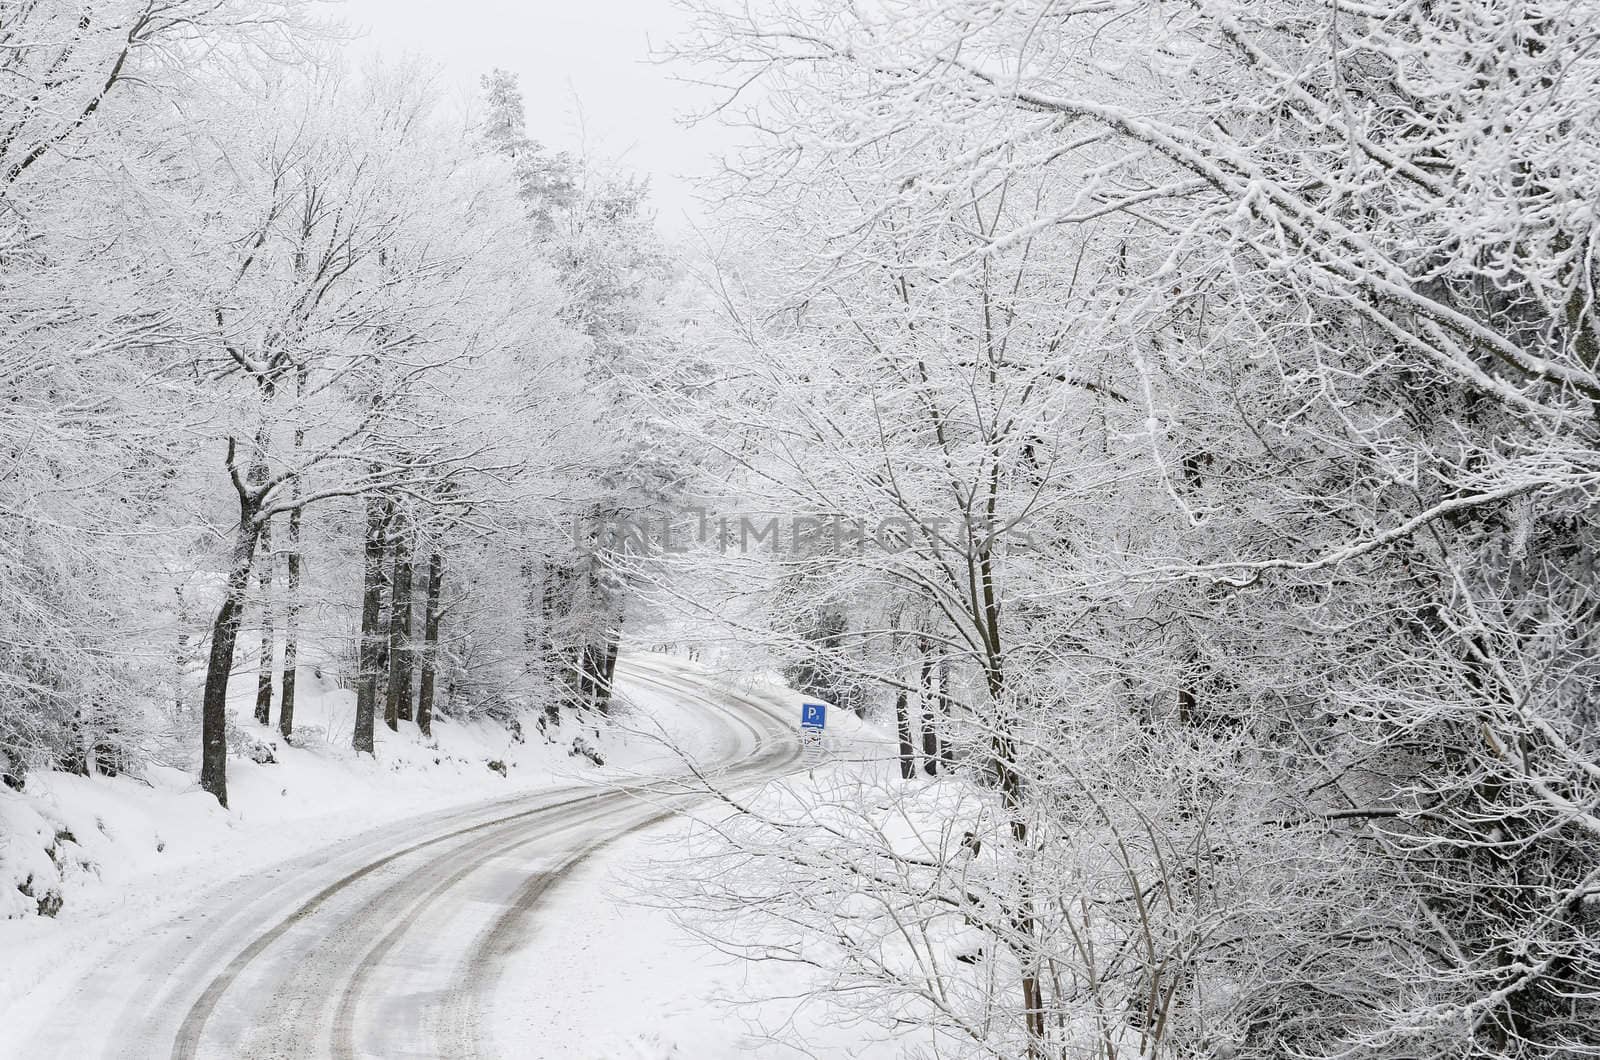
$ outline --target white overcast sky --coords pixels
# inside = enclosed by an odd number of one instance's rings
[[[679,231],[702,218],[690,180],[715,168],[711,160],[729,141],[728,133],[712,128],[683,129],[674,119],[706,101],[705,91],[674,81],[672,72],[650,61],[652,46],[659,47],[684,28],[687,16],[669,0],[345,0],[339,16],[363,36],[356,46],[395,57],[412,52],[442,64],[447,83],[463,91],[474,89],[479,75],[497,66],[519,73],[526,99],[530,135],[551,147],[574,149],[587,142],[591,154],[620,161],[625,167],[651,177],[654,201],[664,230]]]

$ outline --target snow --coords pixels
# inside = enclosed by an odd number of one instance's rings
[[[746,1057],[886,1058],[903,1055],[897,1042],[876,1040],[882,1031],[842,1016],[823,1002],[804,1004],[784,997],[807,994],[816,984],[812,971],[792,963],[740,961],[717,953],[691,936],[662,909],[637,902],[630,870],[683,838],[685,823],[677,822],[613,845],[571,874],[536,919],[529,944],[511,957],[488,1010],[491,1055],[531,1060],[733,1060]]]
[[[903,1056],[907,1042],[830,1003],[821,992],[824,976],[807,966],[779,960],[748,961],[717,951],[694,936],[651,892],[650,870],[680,860],[694,820],[680,817],[605,847],[570,870],[535,914],[526,945],[511,953],[487,1011],[491,1054],[533,1060],[583,1057],[598,1060],[726,1060],[747,1057],[885,1058]],[[878,730],[848,711],[829,708],[826,735],[808,756],[809,769],[787,781],[766,786],[773,792],[804,791],[841,773],[854,774],[861,759],[876,759],[890,742]],[[785,688],[776,673],[748,673],[673,659],[663,672],[690,673],[700,680],[761,702],[780,717],[799,721],[801,702],[814,699]],[[637,670],[656,669],[656,656],[644,653],[631,660]]]
[[[358,757],[348,748],[354,694],[301,669],[295,746],[285,746],[275,729],[259,726],[250,715],[254,694],[253,674],[242,675],[230,690],[230,706],[240,731],[274,745],[276,763],[263,765],[229,756],[230,808],[223,810],[184,769],[150,765],[140,777],[82,777],[50,772],[33,773],[21,794],[0,787],[0,953],[0,1056],[9,1034],[39,1018],[50,1003],[112,950],[139,936],[142,929],[181,914],[206,889],[393,822],[560,785],[626,778],[669,768],[677,761],[660,740],[626,723],[582,733],[598,741],[608,762],[602,769],[568,753],[578,727],[569,724],[551,741],[528,722],[523,743],[496,723],[435,717],[433,740],[423,740],[414,724],[402,722],[397,733],[377,724],[375,757]],[[705,738],[705,719],[664,699],[655,703],[658,718],[679,743],[691,745]],[[31,878],[35,896],[53,888],[63,900],[55,917],[38,916],[35,902],[16,887]],[[491,760],[505,763],[505,776],[487,766]]]
[[[703,765],[748,754],[748,738],[711,711],[686,708],[672,689],[696,685],[729,688],[774,716],[798,722],[802,697],[781,687],[774,675],[718,673],[663,654],[644,653],[625,658],[624,711],[604,730],[584,729],[607,757],[602,769],[567,754],[577,728],[570,725],[551,743],[530,723],[524,743],[497,725],[437,718],[432,742],[404,723],[397,733],[378,726],[376,757],[358,758],[346,748],[353,707],[350,695],[302,672],[301,736],[291,748],[248,716],[255,691],[241,680],[232,703],[235,722],[247,736],[276,743],[273,765],[230,758],[230,808],[224,811],[184,770],[153,765],[136,779],[34,774],[24,793],[0,792],[0,867],[54,883],[66,901],[54,918],[34,915],[30,899],[8,886],[9,918],[0,922],[0,1057],[16,1056],[63,1008],[81,982],[175,920],[204,916],[201,896],[249,877],[279,877],[311,851],[354,849],[402,822],[572,783],[631,786],[638,778],[682,772],[681,751]],[[492,1055],[527,1057],[706,1058],[755,1056],[886,1057],[901,1053],[882,1033],[822,1004],[783,1000],[810,990],[810,973],[791,965],[734,960],[699,943],[663,909],[639,899],[637,867],[681,843],[689,822],[681,818],[644,829],[576,860],[533,911],[528,931],[498,969],[482,1032]],[[824,775],[858,743],[879,737],[848,712],[829,710],[830,737],[809,759],[814,775]],[[505,762],[505,777],[487,767],[490,760]]]

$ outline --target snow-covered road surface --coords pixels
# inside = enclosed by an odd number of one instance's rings
[[[122,947],[38,1017],[35,1031],[0,1055],[30,1058],[241,1058],[472,1057],[496,1055],[481,1032],[483,1006],[541,902],[585,858],[606,845],[658,822],[701,796],[682,779],[659,778],[634,784],[562,788],[443,813],[370,832],[338,846],[306,855],[213,890],[183,913]],[[758,782],[794,770],[801,757],[792,722],[766,703],[719,690],[648,657],[626,667],[622,682],[699,704],[717,716],[724,737],[696,765],[726,787]]]

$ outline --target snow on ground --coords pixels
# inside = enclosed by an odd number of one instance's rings
[[[139,935],[141,928],[182,912],[198,892],[384,824],[428,813],[564,784],[589,784],[677,768],[677,758],[630,720],[601,732],[569,724],[549,739],[528,720],[522,742],[497,724],[435,717],[433,740],[423,740],[414,724],[401,722],[398,733],[377,724],[375,757],[358,757],[349,748],[355,697],[305,669],[300,672],[295,747],[253,721],[254,675],[244,675],[230,691],[232,713],[241,732],[274,746],[275,764],[229,756],[229,809],[223,810],[185,770],[152,764],[138,777],[92,778],[36,771],[20,794],[0,787],[0,954],[0,1027],[36,1010],[93,966],[99,956]],[[647,704],[677,743],[692,747],[711,731],[703,714],[659,696]],[[603,751],[603,769],[568,753],[579,734]],[[53,917],[36,915],[38,899],[53,888],[63,901]]]
[[[567,783],[625,782],[642,774],[678,773],[683,767],[668,743],[714,759],[737,752],[727,729],[646,679],[625,681],[627,709],[605,733],[584,732],[607,756],[603,769],[567,754],[576,731],[570,728],[550,743],[530,723],[524,743],[496,725],[438,719],[431,743],[405,723],[396,734],[379,725],[377,757],[358,759],[347,749],[354,697],[303,672],[299,746],[287,747],[248,717],[254,688],[238,687],[233,712],[244,733],[277,743],[275,765],[230,758],[230,810],[221,810],[185,771],[153,766],[142,779],[34,775],[25,794],[0,793],[0,835],[20,834],[38,872],[41,847],[54,843],[66,870],[58,916],[0,920],[0,1026],[21,1028],[47,1010],[106,953],[139,938],[143,929],[186,911],[198,892],[380,825],[437,810]],[[577,865],[540,905],[526,945],[510,957],[487,1012],[493,1052],[508,1057],[607,1060],[900,1056],[908,1044],[817,999],[801,1007],[794,999],[813,992],[816,972],[792,964],[736,960],[705,947],[639,892],[638,867],[679,847],[689,823],[681,818],[612,844]],[[882,755],[888,740],[847,712],[829,709],[828,735],[810,756],[811,775],[795,778],[796,791]],[[700,667],[699,678],[735,691],[798,723],[803,696],[783,688],[776,676]],[[685,660],[642,651],[624,662],[624,670],[671,684]],[[505,776],[487,767],[489,760],[505,763]]]
[[[901,1043],[882,1040],[878,1028],[847,1020],[824,1003],[807,1004],[771,999],[810,991],[813,973],[796,965],[738,960],[716,953],[678,926],[664,910],[635,901],[631,871],[682,835],[687,825],[678,821],[610,846],[575,870],[549,898],[531,926],[531,943],[509,959],[489,1008],[491,1055],[530,1060],[726,1060],[751,1057],[879,1060],[903,1055]]]
[[[821,979],[814,970],[788,962],[743,960],[720,953],[698,940],[649,894],[639,867],[680,858],[691,821],[678,819],[613,844],[580,864],[541,904],[524,946],[510,957],[488,1010],[493,1054],[527,1060],[730,1060],[751,1057],[879,1060],[904,1055],[909,1042],[850,1015],[816,994]],[[861,758],[879,759],[887,742],[878,730],[847,712],[829,709],[827,734],[810,759],[812,768],[791,782],[800,789],[854,767]],[[712,666],[695,667],[675,657],[674,668],[697,670],[705,679],[760,701],[798,724],[803,696],[785,688],[775,674],[740,674]],[[642,654],[632,660],[640,669],[650,668],[652,655]]]

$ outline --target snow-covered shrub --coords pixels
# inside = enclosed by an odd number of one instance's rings
[[[232,722],[231,717],[227,732],[229,752],[259,764],[276,764],[277,747],[274,741],[258,737]]]
[[[40,915],[54,917],[64,903],[63,884],[72,877],[92,870],[74,834],[60,822],[49,819],[37,806],[14,794],[0,792],[0,919]]]

